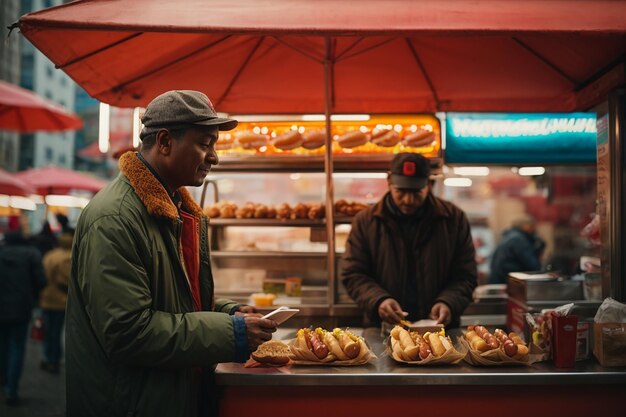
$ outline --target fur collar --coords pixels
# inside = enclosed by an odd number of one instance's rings
[[[120,170],[128,179],[135,192],[143,203],[151,216],[167,218],[173,220],[178,219],[178,211],[160,181],[154,177],[154,176],[141,160],[137,157],[133,151],[129,151],[122,155],[119,160],[119,166]],[[183,209],[198,218],[202,217],[202,210],[185,187],[180,187],[178,191],[181,197]]]

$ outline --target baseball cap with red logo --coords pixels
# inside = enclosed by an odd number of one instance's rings
[[[217,126],[222,131],[232,130],[237,126],[238,121],[234,119],[219,117],[213,105],[207,96],[202,92],[190,90],[173,90],[164,93],[153,99],[148,105],[141,119],[144,126],[140,135],[142,139],[148,135],[163,128],[171,128],[180,127],[188,125]]]
[[[393,186],[402,189],[420,189],[428,184],[430,173],[430,165],[429,160],[420,154],[412,153],[400,153],[395,156],[391,163],[390,176],[390,181]]]

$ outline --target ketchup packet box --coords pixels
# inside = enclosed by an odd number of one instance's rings
[[[551,312],[552,342],[552,355],[555,366],[561,368],[566,368],[573,367],[575,362],[577,350],[577,327],[578,321],[577,316],[570,315],[564,316],[557,312]]]

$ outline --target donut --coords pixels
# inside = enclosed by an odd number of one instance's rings
[[[283,150],[291,150],[299,147],[302,145],[303,141],[302,135],[296,130],[291,130],[277,136],[272,140],[272,144],[277,148]]]
[[[435,134],[427,130],[418,128],[416,132],[409,134],[403,137],[402,143],[404,146],[413,147],[418,147],[429,146],[435,139]]]
[[[250,132],[246,131],[237,133],[236,137],[236,141],[242,148],[247,149],[258,149],[262,147],[267,145],[268,139],[266,135],[257,134]]]
[[[340,147],[345,148],[352,148],[363,145],[368,142],[368,138],[366,134],[360,131],[354,131],[345,134],[339,137],[337,141]]]
[[[311,150],[319,148],[325,145],[326,137],[326,133],[318,130],[306,132],[302,135],[303,140],[302,147],[306,149]]]
[[[396,145],[400,140],[399,136],[395,130],[382,129],[377,131],[377,132],[372,134],[370,141],[375,144],[379,146],[386,147],[392,147]]]

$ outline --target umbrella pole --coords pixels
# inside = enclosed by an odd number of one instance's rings
[[[334,213],[334,199],[333,180],[332,176],[333,170],[332,140],[331,121],[331,99],[332,95],[330,78],[332,69],[331,52],[331,41],[329,37],[325,37],[324,81],[325,101],[325,121],[326,135],[325,158],[326,200],[326,229],[328,248],[327,266],[329,283],[329,290],[327,298],[330,309],[329,313],[332,315],[334,310],[336,286],[335,257],[335,236]]]

